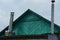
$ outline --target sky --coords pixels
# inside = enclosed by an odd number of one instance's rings
[[[49,20],[51,20],[51,0],[0,0],[0,31],[1,31],[6,27],[9,25],[10,16],[10,12],[15,12],[14,15],[14,20],[15,20],[27,10],[30,9],[40,15]],[[54,21],[56,24],[60,26],[60,0],[56,0],[55,5],[55,10],[54,19],[55,17]]]

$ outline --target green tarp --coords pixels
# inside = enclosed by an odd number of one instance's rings
[[[50,30],[51,26],[50,27],[51,23],[51,22],[39,15],[32,11],[28,9],[27,11],[14,21],[13,26],[12,30],[13,29],[12,31],[16,34],[14,35],[39,35],[44,34],[51,33],[51,28]],[[56,33],[60,31],[60,27],[55,24],[54,26],[55,28],[54,29],[55,34]],[[1,35],[3,35],[6,29],[7,31],[8,27],[7,26],[7,28],[3,30],[0,34]]]

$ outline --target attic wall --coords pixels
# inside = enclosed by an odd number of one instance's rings
[[[34,34],[38,34],[49,33],[50,32],[50,28],[49,24],[48,24],[41,20],[42,21],[38,21],[26,22],[21,22],[15,25],[13,30],[16,34],[17,35],[21,35],[19,34],[24,35],[26,35],[30,34],[28,35]]]

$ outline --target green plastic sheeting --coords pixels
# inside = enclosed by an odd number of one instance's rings
[[[35,34],[37,35],[40,34],[38,35],[42,34],[51,33],[51,28],[50,30],[51,26],[50,27],[51,24],[43,18],[37,14],[29,10],[23,14],[21,19],[19,19],[20,21],[15,24],[13,30],[14,31],[16,35],[35,35]],[[55,25],[55,32],[58,32],[59,30],[57,26],[57,29]]]
[[[50,30],[51,26],[50,27],[51,23],[51,22],[39,15],[32,11],[28,9],[27,11],[15,20],[13,24],[13,28],[12,29],[14,30],[12,30],[15,34],[16,35],[39,35],[44,34],[51,33],[51,28]],[[55,34],[56,33],[60,31],[60,27],[59,26],[55,24],[54,26],[55,28],[54,29]],[[8,28],[7,26],[7,28],[3,30],[0,34],[0,35],[4,35],[5,30],[9,29]]]

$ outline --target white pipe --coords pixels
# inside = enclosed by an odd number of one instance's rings
[[[9,29],[8,29],[10,33],[12,32],[12,28],[13,24],[12,26],[14,17],[14,12],[11,12],[10,18]]]
[[[54,4],[55,0],[50,1],[52,2],[51,11],[51,34],[54,34]]]

